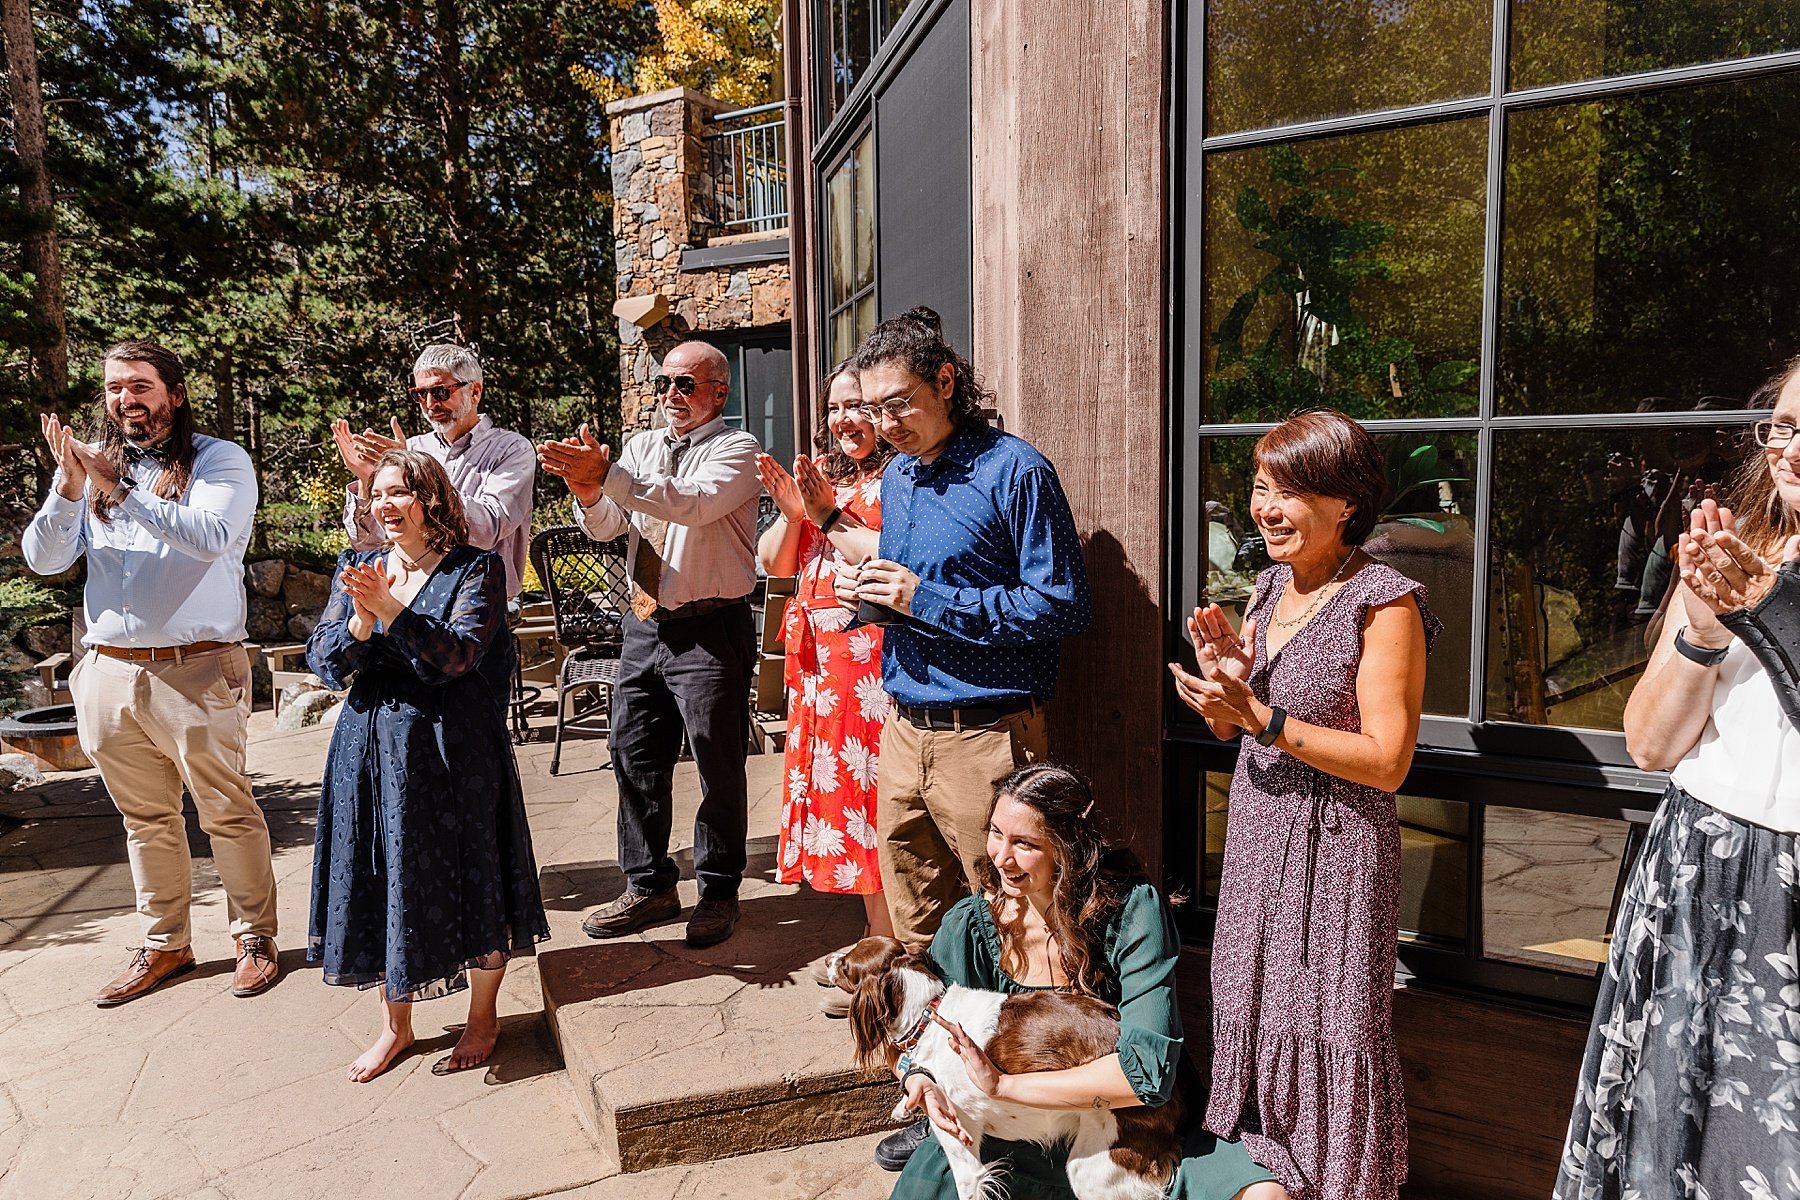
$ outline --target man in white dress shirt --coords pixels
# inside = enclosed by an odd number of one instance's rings
[[[370,515],[369,480],[382,453],[402,445],[428,454],[443,464],[462,501],[468,525],[468,543],[479,549],[494,549],[506,566],[508,602],[518,600],[527,563],[532,518],[536,457],[532,443],[521,434],[495,427],[491,419],[479,411],[484,386],[481,364],[473,351],[450,343],[427,346],[415,361],[408,395],[431,425],[431,432],[406,438],[399,417],[392,418],[392,438],[368,430],[353,434],[346,419],[334,420],[332,428],[339,453],[354,477],[348,485],[343,520],[353,550],[374,549],[388,540]]]
[[[192,870],[182,806],[184,786],[209,837],[237,951],[232,994],[247,997],[266,990],[277,977],[275,886],[268,829],[245,772],[246,731],[251,702],[249,663],[243,644],[246,604],[242,565],[259,493],[252,463],[242,447],[196,433],[180,359],[153,341],[126,341],[106,353],[101,441],[89,446],[49,413],[42,418],[43,433],[58,466],[51,490],[22,538],[25,560],[37,573],[59,574],[86,554],[84,653],[70,676],[80,744],[97,768],[123,820],[143,939],[126,969],[95,997],[101,1008],[124,1004],[195,968],[189,916]]]
[[[685,930],[688,944],[705,947],[729,938],[738,920],[737,892],[746,863],[746,770],[750,684],[757,652],[748,597],[755,584],[754,553],[760,484],[754,463],[760,446],[752,435],[726,427],[721,415],[730,389],[729,363],[717,347],[690,340],[667,354],[655,386],[669,427],[634,434],[616,463],[584,424],[578,436],[538,447],[543,467],[568,482],[582,529],[601,542],[628,532],[633,609],[625,616],[620,668],[612,702],[610,745],[617,777],[619,861],[628,879],[623,895],[586,917],[582,929],[595,938],[620,936],[678,916],[677,867],[668,854],[672,817],[672,776],[685,730],[703,784],[693,846],[700,900]]]

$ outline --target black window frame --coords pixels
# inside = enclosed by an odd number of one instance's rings
[[[1206,136],[1205,126],[1206,5],[1175,2],[1169,7],[1170,18],[1169,277],[1173,282],[1168,331],[1171,387],[1165,419],[1170,430],[1164,640],[1169,661],[1189,651],[1182,619],[1200,593],[1205,570],[1202,441],[1264,433],[1271,423],[1207,423],[1204,418],[1204,167],[1213,153],[1476,117],[1488,121],[1478,408],[1472,416],[1368,421],[1371,433],[1458,433],[1477,439],[1468,718],[1425,716],[1405,793],[1470,803],[1468,938],[1460,951],[1402,943],[1401,973],[1418,981],[1577,1011],[1591,1010],[1599,980],[1485,958],[1482,952],[1482,817],[1490,805],[1648,822],[1667,776],[1633,767],[1620,732],[1484,720],[1489,604],[1495,435],[1520,430],[1748,425],[1759,414],[1749,411],[1498,416],[1496,399],[1506,122],[1515,112],[1800,71],[1800,49],[1514,90],[1508,87],[1512,0],[1494,0],[1487,94]],[[1202,772],[1234,769],[1236,746],[1220,742],[1167,689],[1164,706],[1164,859],[1167,884],[1198,897],[1198,859],[1204,845]],[[1209,943],[1213,913],[1201,903],[1177,911],[1184,938]]]

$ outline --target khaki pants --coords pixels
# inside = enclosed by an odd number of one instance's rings
[[[214,863],[226,894],[231,935],[276,934],[275,886],[268,829],[245,772],[246,725],[251,703],[249,663],[244,649],[235,646],[174,661],[134,663],[86,652],[69,677],[82,749],[96,766],[125,824],[129,860],[146,947],[176,951],[189,945],[192,868],[182,807],[183,786],[194,801],[201,827],[211,839]]]
[[[995,784],[1020,766],[1043,759],[1046,753],[1043,710],[1036,708],[1010,716],[992,728],[959,731],[920,730],[894,708],[882,731],[877,803],[883,885],[897,937],[914,950],[926,948],[948,910],[974,889],[976,864],[986,858],[987,828]]]

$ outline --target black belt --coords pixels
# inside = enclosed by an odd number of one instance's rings
[[[947,708],[922,708],[896,704],[899,713],[918,729],[943,731],[984,729],[994,727],[1013,715],[1035,709],[1038,703],[1035,697],[1026,696],[999,700],[983,705],[970,705]]]
[[[649,618],[660,623],[685,619],[704,615],[747,602],[748,596],[735,598],[708,598],[691,601],[670,609],[658,607]]]

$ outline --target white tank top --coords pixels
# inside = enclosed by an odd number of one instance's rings
[[[1800,834],[1800,733],[1781,710],[1772,680],[1743,642],[1734,640],[1717,676],[1709,720],[1698,743],[1672,771],[1672,780],[1691,796],[1731,816],[1776,831]]]

